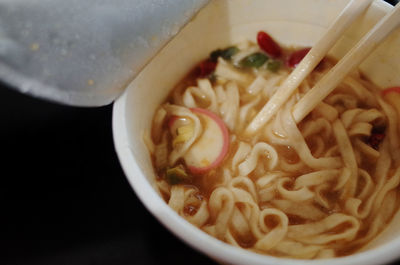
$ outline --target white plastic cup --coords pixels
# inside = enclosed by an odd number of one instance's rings
[[[214,0],[205,8],[155,57],[129,86],[120,98],[114,103],[113,127],[116,150],[126,175],[132,187],[145,206],[157,219],[177,236],[197,250],[220,262],[231,264],[267,264],[274,265],[293,264],[297,265],[304,264],[324,265],[333,264],[384,264],[400,258],[400,215],[396,214],[389,226],[375,239],[360,251],[350,256],[325,260],[299,260],[273,257],[254,253],[231,246],[208,235],[187,222],[173,211],[160,196],[155,184],[155,177],[149,153],[143,140],[143,134],[151,128],[152,119],[156,109],[165,99],[174,86],[197,64],[216,48],[222,48],[246,39],[255,40],[258,31],[263,30],[269,33],[280,43],[287,46],[312,46],[349,1],[347,0],[224,0]],[[381,87],[400,85],[400,31],[398,29],[375,50],[361,66],[363,73]],[[376,0],[361,18],[357,20],[330,52],[331,56],[339,58],[345,54],[377,20],[393,7],[380,0]]]

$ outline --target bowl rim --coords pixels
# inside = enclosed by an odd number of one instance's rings
[[[145,207],[159,222],[176,236],[194,249],[218,261],[233,264],[268,264],[291,265],[289,264],[302,265],[310,264],[317,265],[324,265],[328,264],[337,265],[347,265],[359,263],[367,265],[380,264],[384,264],[400,258],[400,238],[397,238],[376,248],[353,254],[348,256],[329,259],[315,260],[305,260],[286,258],[282,258],[260,254],[232,246],[217,239],[205,233],[182,218],[167,205],[147,179],[143,171],[137,164],[133,156],[130,145],[129,131],[127,125],[127,114],[128,94],[134,87],[129,85],[121,95],[114,103],[112,117],[112,129],[115,149],[126,178],[139,199]],[[384,1],[378,0],[378,3],[382,8],[393,7]]]

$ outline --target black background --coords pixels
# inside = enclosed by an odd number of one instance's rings
[[[113,145],[111,125],[112,106],[97,108],[74,108],[37,100],[8,89],[3,85],[0,90],[0,140],[1,159],[0,196],[0,264],[85,264],[92,265],[109,264],[113,265],[126,264],[187,264],[188,259],[195,264],[214,264],[210,260],[185,245],[158,223],[142,205],[130,187],[120,167]]]
[[[0,150],[1,156],[0,165],[0,264],[9,265],[59,264],[90,265],[167,264],[216,264],[210,260],[187,246],[160,225],[142,205],[130,187],[120,167],[113,145],[111,125],[112,105],[99,108],[74,108],[55,104],[31,98],[16,92],[0,83]]]

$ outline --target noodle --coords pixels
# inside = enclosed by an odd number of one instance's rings
[[[245,135],[245,128],[278,89],[292,70],[275,59],[268,58],[263,50],[251,41],[211,53],[211,59],[202,63],[199,69],[193,71],[179,87],[157,111],[153,121],[152,142],[150,146],[160,191],[170,207],[189,222],[205,232],[229,244],[256,252],[283,257],[310,259],[328,258],[352,254],[376,236],[388,223],[398,208],[398,187],[400,183],[400,150],[398,113],[380,94],[378,89],[357,72],[348,77],[301,122],[297,125],[291,111],[300,98],[335,64],[327,58],[307,77],[292,96],[269,122],[255,135]],[[211,145],[207,137],[217,137],[224,143]],[[281,59],[290,56],[290,50],[284,50]],[[215,68],[210,72],[205,72],[211,64]],[[228,132],[225,136],[224,126]]]

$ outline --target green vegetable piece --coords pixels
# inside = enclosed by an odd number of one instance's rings
[[[272,60],[274,61],[269,61],[267,64],[267,69],[272,72],[276,72],[280,69],[281,65],[281,62],[276,60]]]
[[[246,57],[240,61],[240,65],[243,67],[251,67],[258,68],[265,64],[268,61],[269,57],[263,53],[257,52]]]
[[[211,52],[210,57],[211,61],[216,62],[221,55],[222,51],[221,49],[216,49],[218,50],[213,50],[215,51]]]
[[[189,177],[187,173],[186,173],[184,169],[181,165],[179,166],[167,169],[166,174],[166,181],[171,185],[175,185],[180,183],[184,181],[189,179]]]
[[[215,62],[218,60],[218,57],[221,57],[226,60],[231,60],[232,56],[236,54],[239,50],[237,47],[233,46],[232,46],[225,49],[218,49],[214,51],[210,54],[210,59]]]
[[[222,51],[221,56],[223,59],[227,60],[231,60],[232,56],[236,54],[236,53],[240,51],[239,50],[237,47],[234,46],[230,47]]]

